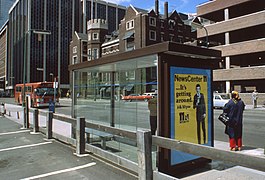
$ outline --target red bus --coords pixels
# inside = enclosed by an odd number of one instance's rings
[[[53,82],[37,82],[35,83],[26,83],[25,86],[25,94],[26,96],[30,96],[30,99],[31,107],[44,107],[49,106],[49,102],[52,101],[54,101],[54,93]],[[22,84],[17,84],[15,87],[15,102],[19,103],[17,104],[22,104],[23,100],[23,95],[24,85]],[[59,101],[59,95],[57,91],[57,89],[55,93],[57,104]]]

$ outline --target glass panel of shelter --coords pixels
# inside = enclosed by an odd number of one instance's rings
[[[76,102],[75,107],[76,113],[76,117],[85,117],[87,121],[98,124],[115,127],[132,131],[137,131],[137,129],[150,129],[150,125],[149,120],[150,112],[148,108],[148,99],[143,98],[144,93],[157,91],[157,79],[151,79],[158,76],[151,73],[156,72],[157,60],[157,55],[148,56],[101,66],[88,68],[87,69],[79,70],[76,75],[74,85],[75,83]],[[129,145],[135,143],[125,139],[120,143],[120,137],[115,137],[113,141],[107,141],[107,147],[111,149],[116,149],[119,155],[123,157],[128,158],[133,161],[137,161],[136,147]]]

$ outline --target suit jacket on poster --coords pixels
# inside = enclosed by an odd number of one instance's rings
[[[202,115],[206,114],[206,109],[204,96],[201,92],[199,96],[196,94],[194,95],[193,108],[196,108],[196,120],[198,121],[202,121],[204,120],[204,116]]]

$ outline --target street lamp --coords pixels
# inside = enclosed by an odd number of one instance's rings
[[[51,33],[51,31],[47,30],[31,29],[27,30],[29,31],[25,31],[24,36],[24,45],[23,52],[24,50],[23,67],[23,96],[22,100],[23,98],[22,106],[25,107],[25,88],[26,78],[26,74],[27,70],[26,65],[28,61],[28,58],[26,58],[26,46],[30,45],[27,43],[30,42],[26,39],[28,39],[28,34],[30,34],[32,32],[34,34],[46,35],[50,35]],[[46,71],[46,57],[45,59],[46,54],[44,54],[44,58],[43,62],[44,66],[43,71],[44,79],[45,81]]]
[[[208,40],[208,31],[204,25],[202,24],[201,23],[198,19],[197,17],[191,22],[191,26],[194,28],[199,29],[204,29],[206,33],[206,48],[208,48],[209,41]]]

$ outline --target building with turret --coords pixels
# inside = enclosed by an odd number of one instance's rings
[[[196,39],[196,33],[192,31],[191,26],[186,23],[189,20],[187,15],[180,13],[176,11],[168,12],[168,2],[164,2],[164,14],[161,14],[158,12],[159,8],[159,1],[157,0],[155,2],[155,10],[148,11],[143,9],[137,8],[131,5],[127,8],[125,16],[121,21],[118,32],[118,36],[112,35],[110,39],[102,45],[103,52],[103,56],[111,55],[117,53],[129,51],[142,48],[147,46],[166,41],[169,41],[181,43],[191,42]]]

